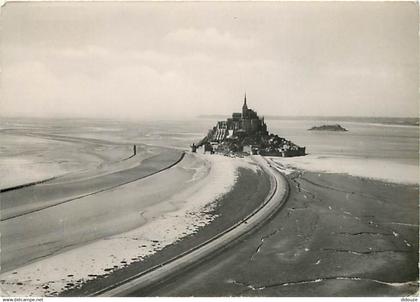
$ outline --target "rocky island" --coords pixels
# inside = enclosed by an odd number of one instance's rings
[[[331,125],[327,124],[328,125],[316,126],[315,126],[307,130],[311,131],[315,130],[316,131],[349,131],[340,125],[338,124]]]
[[[191,147],[194,153],[198,147],[204,146],[204,152],[209,151],[211,154],[215,152],[224,154],[241,155],[257,154],[264,155],[288,157],[305,155],[305,147],[301,147],[286,139],[277,135],[268,132],[264,117],[259,117],[256,111],[248,108],[247,104],[246,93],[242,109],[242,113],[233,113],[231,117],[224,121],[219,121],[197,145],[193,144]]]

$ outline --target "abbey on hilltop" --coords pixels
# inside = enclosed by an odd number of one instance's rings
[[[264,117],[260,118],[255,111],[247,107],[247,102],[246,95],[245,93],[244,102],[242,109],[242,113],[233,113],[231,118],[229,118],[225,121],[219,121],[216,126],[212,138],[212,142],[219,142],[236,137],[241,137],[255,135],[268,135],[267,127],[264,121]]]
[[[216,152],[225,154],[230,153],[255,154],[290,157],[291,156],[300,156],[305,155],[305,147],[300,147],[285,139],[273,134],[269,134],[266,124],[263,117],[259,117],[256,111],[248,108],[246,94],[245,95],[241,113],[233,113],[231,117],[224,121],[217,122],[216,126],[209,130],[208,135],[201,140],[197,145],[194,144],[191,146],[194,153],[198,147],[204,146],[204,150],[212,153]]]

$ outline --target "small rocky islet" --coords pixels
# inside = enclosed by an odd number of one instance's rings
[[[307,130],[310,131],[339,131],[344,132],[349,131],[340,125],[338,124],[327,124],[325,125],[318,126],[314,126],[311,128]]]

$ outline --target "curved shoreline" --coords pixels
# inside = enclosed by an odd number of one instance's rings
[[[23,188],[32,186],[45,183],[50,181],[53,180],[61,178],[71,173],[76,173],[74,172],[71,172],[51,177],[44,179],[39,180],[13,186],[4,188],[0,188],[0,193],[21,189]],[[133,152],[134,153],[129,156],[121,159],[117,161],[111,162],[109,163],[111,164],[120,162],[128,160],[136,156],[137,155]]]
[[[35,185],[44,183],[58,178],[64,175],[65,175],[64,173],[63,175],[57,176],[52,177],[40,180],[22,184],[14,186],[1,189],[0,188],[0,193],[16,190],[27,187]]]
[[[120,144],[114,142],[87,138],[79,138],[67,136],[44,133],[23,132],[10,129],[10,131],[1,131],[5,136],[1,143],[5,143],[5,148],[0,157],[0,165],[7,170],[0,174],[2,182],[0,186],[0,193],[6,192],[52,181],[56,179],[65,177],[81,173],[85,173],[89,170],[93,171],[100,168],[104,165],[119,165],[133,155],[132,143]]]
[[[6,221],[18,217],[53,207],[69,202],[89,196],[96,194],[114,189],[119,187],[151,176],[169,169],[181,162],[185,155],[185,152],[182,152],[180,157],[174,162],[169,165],[157,170],[145,175],[131,179],[112,185],[106,187],[99,190],[95,190],[95,191],[83,194],[67,199],[58,201],[54,201],[49,204],[46,204],[42,206],[34,206],[32,210],[28,210],[20,211],[16,214],[4,214],[4,212],[8,210],[3,208],[2,212],[3,212],[0,218],[0,221]],[[130,169],[124,170],[122,172],[131,170]],[[115,174],[119,172],[113,173]],[[112,173],[108,175],[112,175]],[[138,167],[141,168],[141,166]]]
[[[153,286],[157,282],[167,279],[209,256],[215,252],[219,252],[231,245],[240,238],[256,230],[258,226],[269,219],[286,202],[289,191],[288,183],[282,174],[272,168],[269,162],[258,157],[252,157],[257,161],[264,171],[270,175],[271,188],[269,193],[264,202],[256,209],[245,218],[231,227],[197,246],[185,252],[147,270],[115,284],[90,294],[90,296],[124,296],[136,291],[143,290]]]

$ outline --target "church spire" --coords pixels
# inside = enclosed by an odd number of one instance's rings
[[[244,102],[242,109],[242,117],[245,118],[248,116],[248,110],[246,97],[246,93],[245,91]]]

